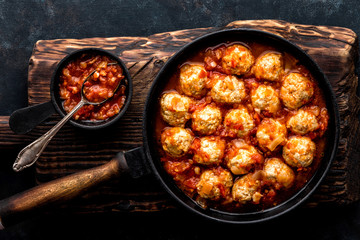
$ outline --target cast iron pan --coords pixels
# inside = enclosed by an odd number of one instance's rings
[[[212,33],[199,38],[185,46],[171,58],[159,72],[150,90],[144,110],[143,133],[143,146],[126,152],[121,152],[112,160],[104,165],[77,173],[39,186],[4,200],[0,201],[0,215],[1,221],[4,226],[18,221],[27,214],[45,206],[73,198],[81,194],[100,183],[110,180],[126,172],[135,178],[143,176],[151,171],[161,183],[164,188],[180,205],[194,213],[202,216],[207,219],[211,219],[220,222],[239,224],[254,223],[265,221],[281,215],[291,210],[306,200],[317,187],[326,174],[336,153],[339,135],[339,116],[335,96],[327,79],[315,62],[304,52],[300,48],[278,36],[257,30],[241,29],[233,29]],[[159,102],[159,96],[166,82],[180,64],[192,54],[207,46],[213,46],[227,41],[238,40],[244,41],[246,39],[255,40],[274,46],[291,54],[307,67],[318,82],[325,95],[328,111],[330,117],[327,136],[328,141],[323,160],[314,175],[302,189],[292,197],[278,206],[258,212],[238,213],[223,212],[213,209],[203,209],[181,191],[163,168],[157,151],[158,147],[154,135],[155,111]]]
[[[127,96],[123,107],[117,115],[103,121],[77,121],[71,118],[69,121],[72,125],[83,129],[90,130],[100,129],[108,126],[114,123],[121,118],[130,104],[132,95],[132,83],[129,72],[123,62],[118,57],[111,53],[102,49],[96,48],[85,48],[83,49],[77,50],[71,53],[59,62],[52,76],[50,84],[50,90],[51,100],[48,102],[16,110],[11,115],[9,121],[10,128],[17,134],[23,134],[28,132],[55,113],[57,112],[63,117],[67,114],[62,106],[62,101],[59,95],[59,77],[62,73],[62,69],[71,61],[79,57],[85,53],[91,53],[108,56],[110,59],[114,60],[120,65],[123,70],[123,73],[128,82],[125,94]]]

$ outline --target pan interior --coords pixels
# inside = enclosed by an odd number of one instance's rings
[[[335,156],[337,148],[339,133],[339,116],[334,94],[330,84],[325,75],[317,65],[305,52],[295,45],[284,39],[278,36],[258,30],[242,29],[233,29],[231,30],[225,30],[209,34],[199,38],[191,43],[185,46],[171,58],[159,72],[153,84],[148,96],[144,113],[144,145],[148,160],[155,174],[167,191],[182,205],[191,211],[213,220],[223,222],[241,224],[259,222],[271,219],[277,216],[281,215],[297,206],[310,196],[319,184],[327,172],[332,161]],[[215,46],[224,42],[243,41],[245,42],[249,40],[263,42],[291,54],[295,57],[310,71],[314,78],[318,81],[319,87],[323,90],[330,119],[329,120],[327,138],[327,144],[321,164],[310,180],[299,192],[289,199],[275,207],[256,212],[236,213],[225,212],[214,209],[203,209],[193,200],[181,191],[176,185],[173,180],[163,168],[158,151],[158,146],[155,140],[155,117],[156,108],[159,103],[159,97],[167,81],[177,69],[179,65],[185,61],[193,53],[210,46]]]

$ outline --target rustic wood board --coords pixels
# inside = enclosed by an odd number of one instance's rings
[[[142,113],[147,93],[157,73],[167,59],[183,45],[204,34],[221,29],[219,28],[201,28],[156,34],[148,37],[127,37],[72,39],[40,40],[35,44],[29,64],[28,89],[30,105],[49,101],[49,81],[57,63],[67,54],[78,49],[88,47],[99,47],[110,51],[119,56],[126,64],[132,76],[134,84],[134,95],[131,105],[124,116],[116,125],[101,131],[86,131],[77,129],[69,125],[64,126],[50,143],[36,164],[36,177],[39,184],[80,170],[103,164],[119,151],[133,148],[142,144]],[[355,67],[358,56],[358,38],[352,30],[338,27],[301,25],[275,20],[250,20],[232,22],[224,28],[242,27],[263,30],[279,35],[293,42],[309,53],[324,71],[331,83],[336,94],[341,118],[341,138],[337,156],[327,176],[321,185],[308,201],[306,206],[329,205],[327,204],[342,205],[351,203],[359,199],[360,192],[359,135],[360,131],[358,117],[360,102],[356,94],[358,80],[355,74]],[[123,178],[114,181],[68,204],[62,206],[63,210],[74,212],[117,212],[158,211],[174,207],[174,203],[162,189],[157,181],[150,176],[139,180]],[[55,115],[26,135],[14,135],[8,127],[8,117],[0,117],[0,149],[23,146],[46,132],[61,118]]]

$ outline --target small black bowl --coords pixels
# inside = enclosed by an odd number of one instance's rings
[[[84,49],[76,50],[68,55],[59,62],[51,79],[50,86],[51,101],[44,103],[20,109],[16,110],[10,117],[9,122],[10,127],[15,133],[22,134],[27,133],[54,113],[58,113],[63,117],[67,114],[63,107],[63,101],[59,95],[59,78],[62,72],[62,69],[70,62],[78,58],[84,53],[107,56],[118,63],[122,69],[127,84],[125,93],[126,97],[125,103],[119,113],[114,116],[102,121],[80,120],[74,120],[72,117],[69,121],[73,126],[89,130],[101,129],[114,123],[122,117],[130,104],[133,90],[132,81],[129,73],[124,63],[118,57],[111,53],[102,49],[96,48],[86,48]]]

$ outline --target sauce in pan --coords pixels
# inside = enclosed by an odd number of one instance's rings
[[[316,81],[311,74],[298,60],[288,53],[260,43],[229,42],[201,50],[181,64],[168,82],[160,98],[155,130],[159,150],[164,168],[172,177],[180,189],[204,208],[209,207],[231,212],[247,212],[263,210],[275,206],[288,199],[299,191],[313,175],[321,161],[326,143],[326,132],[329,118],[323,94]]]

